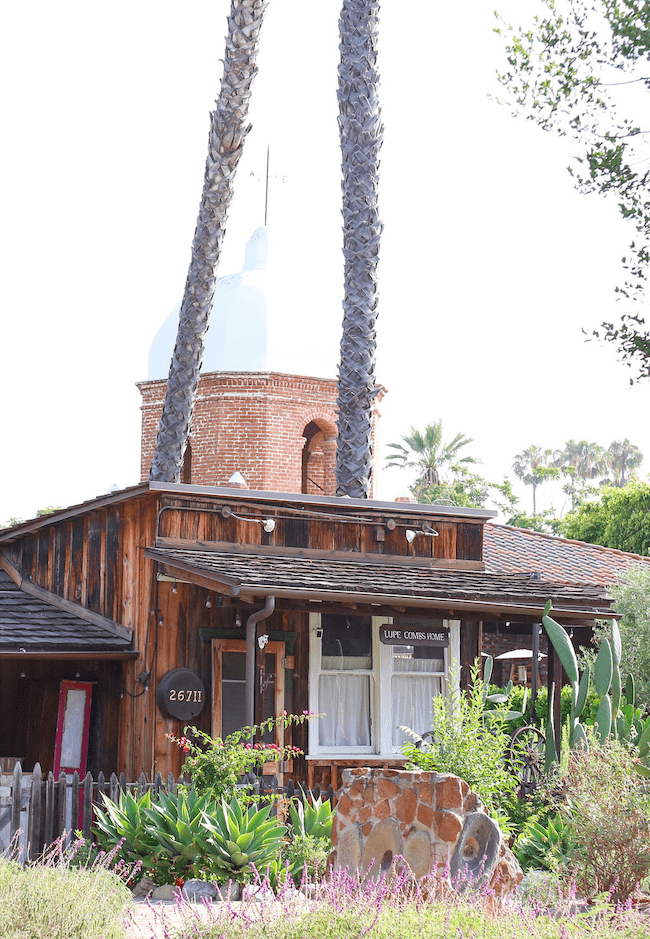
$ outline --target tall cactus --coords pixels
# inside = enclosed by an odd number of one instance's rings
[[[644,719],[641,709],[637,705],[633,677],[629,677],[625,686],[626,705],[621,709],[622,693],[621,669],[622,645],[620,631],[616,622],[612,619],[610,636],[602,638],[593,671],[594,685],[600,700],[595,720],[595,727],[598,738],[602,743],[612,736],[626,740],[636,747],[638,757],[635,767],[642,776],[650,776],[650,716]],[[581,721],[592,676],[590,666],[586,666],[580,677],[577,660],[570,637],[564,628],[549,616],[552,601],[547,601],[542,622],[551,643],[568,677],[572,690],[572,700],[569,733],[569,740],[571,748],[588,745],[585,724]],[[553,683],[549,690],[549,698],[545,768],[547,772],[556,760],[555,738],[557,729],[553,727],[552,704],[555,689]]]

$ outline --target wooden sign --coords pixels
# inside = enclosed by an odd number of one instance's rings
[[[203,709],[205,702],[205,691],[203,683],[195,672],[185,668],[177,668],[167,673],[159,683],[156,695],[159,708],[167,715],[182,720],[188,720],[197,716]]]
[[[394,645],[427,646],[449,647],[449,628],[443,626],[440,620],[429,620],[419,619],[410,623],[396,622],[391,625],[385,624],[380,627],[380,641],[385,644]]]

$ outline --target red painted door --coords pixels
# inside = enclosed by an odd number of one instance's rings
[[[54,761],[54,775],[57,780],[61,769],[70,777],[76,769],[82,781],[85,775],[88,745],[92,688],[92,683],[88,682],[62,680],[60,690]],[[77,814],[77,828],[82,826],[82,807],[80,803]]]

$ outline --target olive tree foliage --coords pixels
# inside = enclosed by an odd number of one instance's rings
[[[650,565],[640,564],[632,567],[621,576],[616,584],[611,589],[615,601],[614,606],[615,610],[622,615],[619,625],[622,641],[622,655],[621,664],[622,672],[634,676],[638,700],[650,709]]]
[[[511,27],[500,18],[496,32],[505,37],[509,68],[498,78],[509,94],[509,105],[546,129],[575,138],[579,152],[569,169],[580,191],[613,196],[623,216],[637,231],[623,264],[627,273],[623,285],[617,288],[620,297],[639,302],[643,296],[650,258],[650,165],[648,158],[650,123],[646,121],[647,103],[640,123],[629,114],[644,107],[637,94],[650,91],[650,5],[644,0],[540,0],[540,13],[529,27]],[[592,335],[614,343],[623,362],[636,371],[638,379],[650,377],[650,333],[639,307],[633,307],[616,322],[604,322]]]

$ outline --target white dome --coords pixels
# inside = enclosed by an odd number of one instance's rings
[[[279,278],[267,264],[269,246],[267,228],[261,227],[256,230],[246,245],[244,262],[241,272],[217,278],[210,322],[205,344],[202,372],[223,371],[271,371],[327,377],[335,373],[335,362],[329,362],[324,342],[319,342],[317,312],[305,302],[305,289],[299,278]],[[167,379],[178,327],[180,303],[171,312],[158,331],[151,345],[148,364],[148,380]]]

